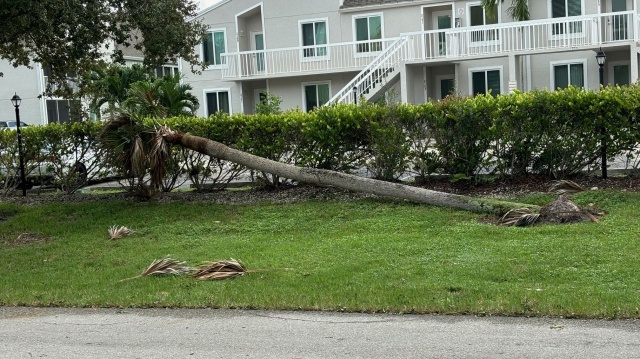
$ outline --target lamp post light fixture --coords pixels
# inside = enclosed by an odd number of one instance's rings
[[[19,107],[21,103],[21,98],[15,93],[11,100],[12,103],[15,108],[16,118],[16,123],[18,139],[18,145],[19,159],[21,180],[22,194],[24,196],[26,196],[26,187],[27,187],[26,183],[24,165],[24,161],[22,147],[22,140],[20,122]]]
[[[357,105],[358,99],[357,91],[357,87],[355,85],[353,88],[353,96],[354,104]]]
[[[603,179],[607,179],[607,151],[606,130],[605,125],[603,122],[600,126],[601,142],[601,174]],[[604,66],[606,59],[606,55],[601,48],[596,55],[596,59],[599,66],[599,82],[601,86],[605,86],[604,79]],[[604,118],[601,120],[604,121]]]

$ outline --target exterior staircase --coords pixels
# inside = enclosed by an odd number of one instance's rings
[[[408,36],[400,36],[384,50],[364,69],[352,80],[330,99],[327,104],[348,103],[357,103],[362,100],[373,102],[379,99],[386,91],[390,87],[398,80],[402,63],[405,59],[409,58],[408,53],[410,50]]]

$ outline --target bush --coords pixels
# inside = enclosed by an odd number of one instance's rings
[[[435,113],[434,120],[431,125],[431,134],[435,142],[434,146],[440,156],[438,158],[444,172],[450,174],[460,174],[467,177],[474,177],[481,171],[488,170],[491,162],[491,156],[488,151],[490,145],[493,139],[491,130],[495,111],[496,98],[481,95],[474,98],[463,98],[451,96],[435,104]]]

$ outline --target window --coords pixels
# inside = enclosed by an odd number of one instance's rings
[[[450,78],[448,79],[441,79],[439,85],[439,99],[443,99],[450,95],[454,94],[455,88],[455,83],[454,79]]]
[[[205,112],[206,110],[205,116],[208,117],[218,112],[224,112],[228,114],[231,114],[230,108],[229,93],[228,89],[223,91],[217,91],[205,92],[205,99],[206,105]]]
[[[165,76],[173,76],[178,73],[178,67],[176,66],[158,66],[160,67],[156,67],[155,72],[157,78],[161,78]]]
[[[301,22],[301,26],[302,46],[307,48],[303,49],[303,56],[306,57],[327,56],[327,47],[317,47],[318,45],[327,45],[327,24],[325,20],[317,20],[319,21]]]
[[[569,64],[565,64],[553,65],[553,71],[554,89],[562,88],[566,88],[570,85],[576,87],[584,87],[584,63],[571,63]]]
[[[623,86],[631,84],[630,83],[630,78],[629,65],[625,64],[623,65],[614,65],[613,68],[613,72],[614,84],[619,86]]]
[[[382,50],[382,41],[372,41],[375,40],[382,40],[382,16],[377,14],[378,15],[372,15],[360,17],[355,17],[355,35],[356,41],[370,41],[366,43],[357,44],[357,52],[360,53],[380,51]]]
[[[469,6],[470,26],[480,26],[496,24],[499,22],[497,16],[494,18],[489,18],[483,6],[478,4]],[[471,41],[474,42],[490,41],[494,41],[499,39],[497,30],[481,30],[477,31],[471,31]]]
[[[551,12],[552,18],[559,18],[582,15],[582,9],[581,0],[551,0]],[[575,22],[565,22],[553,25],[552,32],[553,35],[582,33],[582,22],[577,21]]]
[[[64,100],[46,100],[47,113],[47,117],[48,123],[68,123],[72,121],[77,121],[81,120],[79,114],[80,106],[80,101]]]
[[[316,83],[312,84],[303,84],[305,112],[308,112],[312,110],[316,107],[322,106],[328,102],[330,98],[330,83]]]
[[[499,69],[490,69],[492,70],[471,71],[471,81],[472,93],[474,96],[480,94],[486,94],[497,95],[501,93],[501,77]]]
[[[70,86],[73,92],[77,92],[78,88],[76,81],[76,77],[77,77],[75,73],[65,73],[66,81]],[[47,65],[42,67],[43,73],[45,89],[50,86],[49,81],[49,77],[52,71],[50,66]],[[51,84],[50,91],[56,91],[59,87],[55,84]]]
[[[202,55],[203,61],[210,65],[217,66],[224,65],[223,61],[222,54],[226,53],[226,38],[224,30],[215,30],[208,32],[205,36],[202,46]]]

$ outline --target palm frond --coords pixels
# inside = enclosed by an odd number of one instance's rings
[[[512,225],[518,227],[522,227],[532,225],[536,223],[540,217],[540,213],[532,213],[528,214],[524,214]]]
[[[127,227],[123,226],[117,227],[119,226],[114,225],[108,229],[108,234],[111,240],[112,239],[120,239],[126,237],[132,233],[133,233],[133,230]]]
[[[570,194],[586,191],[587,190],[575,182],[568,180],[559,180],[553,182],[549,188],[549,192],[559,195]]]
[[[149,159],[151,174],[151,186],[156,189],[159,188],[167,172],[167,163],[170,157],[171,149],[171,145],[165,138],[163,134],[171,130],[166,126],[159,126],[153,134],[153,138],[149,155]]]
[[[142,273],[134,277],[124,279],[119,281],[121,282],[146,276],[174,275],[178,275],[186,273],[192,272],[194,269],[185,265],[185,262],[173,259],[168,256],[161,259],[154,260]]]
[[[499,223],[504,226],[525,226],[534,224],[539,218],[540,214],[534,212],[528,208],[520,208],[516,209],[513,209],[509,211],[500,219]]]
[[[497,19],[497,14],[498,0],[482,0],[482,7],[484,8],[487,18],[492,19]]]
[[[193,273],[193,277],[200,280],[218,280],[231,279],[248,273],[246,267],[238,261],[232,258],[233,259],[206,263],[195,268],[195,272]]]
[[[185,266],[185,262],[173,259],[167,256],[156,260],[140,274],[140,276],[161,275],[178,275],[189,272],[193,270],[191,267]]]
[[[529,7],[527,0],[512,0],[512,6],[508,7],[508,12],[511,18],[517,21],[525,21],[530,20],[530,16]]]
[[[128,158],[130,161],[130,167],[132,174],[137,176],[142,174],[145,170],[145,161],[146,157],[145,153],[144,144],[142,139],[138,134],[134,140]]]

